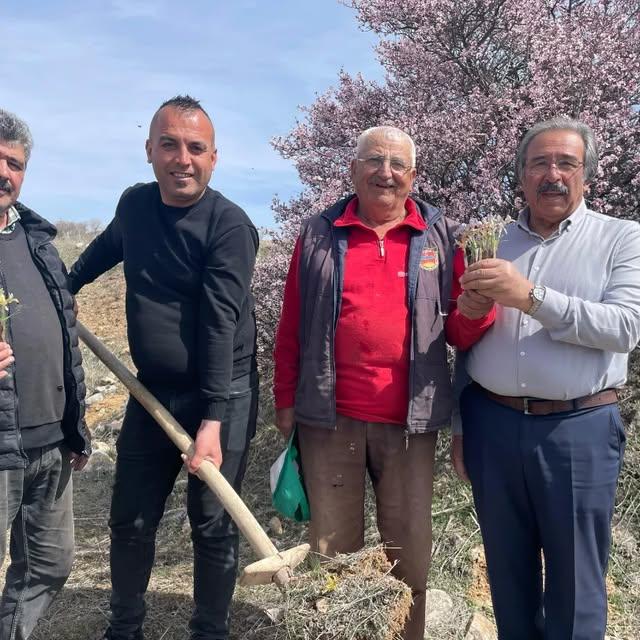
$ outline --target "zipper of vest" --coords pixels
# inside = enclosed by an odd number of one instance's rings
[[[384,239],[378,239],[380,257],[383,258],[385,257],[385,250],[384,243]]]
[[[19,423],[19,401],[16,381],[15,376],[15,361],[12,366],[13,374],[9,373],[9,376],[13,376],[13,390],[14,410],[15,426],[18,448],[18,453],[23,459],[27,459],[22,443],[22,435]],[[3,272],[0,268],[0,285],[7,294],[8,290],[6,280]],[[11,334],[11,321],[9,317],[7,324],[7,333]],[[9,344],[9,335],[3,335],[2,340]]]

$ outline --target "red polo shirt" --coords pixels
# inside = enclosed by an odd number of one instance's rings
[[[343,297],[335,336],[336,400],[338,413],[364,421],[406,424],[409,388],[410,324],[407,287],[410,229],[425,230],[427,226],[415,203],[408,198],[405,205],[407,214],[401,223],[387,232],[383,240],[379,240],[376,232],[365,226],[357,216],[357,198],[353,198],[333,225],[350,227],[344,270]],[[299,324],[300,306],[299,283],[299,246],[297,242],[291,261],[285,287],[282,312],[276,335],[274,354],[275,361],[274,390],[276,409],[294,407],[299,367]],[[461,291],[458,281],[464,270],[462,255],[460,251],[456,257],[452,311],[455,325],[452,332],[456,340],[469,345],[477,340],[493,321],[493,313],[486,319],[472,321],[460,316],[455,308],[455,300]]]
[[[412,199],[406,200],[407,215],[401,223],[387,232],[383,240],[379,240],[376,232],[365,226],[357,216],[357,198],[353,198],[334,225],[350,227],[345,259],[342,303],[335,336],[336,400],[338,413],[364,421],[407,424],[410,323],[407,293],[407,280],[410,228],[425,230],[426,224]],[[300,305],[298,276],[299,270],[299,248],[296,244],[286,283],[282,314],[276,337],[275,355],[276,367],[274,385],[276,408],[293,407],[297,381],[299,350],[298,337]]]
[[[408,198],[405,205],[407,214],[402,222],[388,231],[383,239],[379,239],[375,231],[365,226],[357,216],[357,200],[353,199],[334,226],[350,226],[344,273],[344,281],[341,309],[335,336],[336,384],[337,413],[365,421],[406,424],[409,388],[410,322],[407,289],[410,229],[426,230],[426,224],[413,201]]]

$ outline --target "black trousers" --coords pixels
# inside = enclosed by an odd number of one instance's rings
[[[610,527],[615,501],[616,486],[624,451],[625,436],[617,404],[545,416],[530,416],[496,403],[473,385],[465,389],[461,398],[465,465],[470,479],[484,543],[493,604],[500,640],[603,640],[607,617],[606,572],[611,540]],[[544,592],[543,587],[541,551],[544,558]]]
[[[169,495],[182,465],[179,451],[139,403],[131,397],[128,404],[121,433],[118,440],[116,471],[109,524],[111,531],[111,629],[115,637],[127,637],[137,632],[142,626],[145,614],[144,598],[154,561],[156,532]],[[188,475],[187,510],[192,532],[194,555],[194,611],[189,626],[192,640],[227,640],[229,627],[228,611],[235,585],[238,557],[238,529],[214,494],[196,476]],[[246,468],[248,448],[255,431],[258,400],[258,374],[253,373],[232,382],[230,397],[221,431],[223,459],[221,472],[238,493]],[[192,437],[196,434],[202,415],[201,404],[197,392],[178,392],[159,389],[150,389]]]

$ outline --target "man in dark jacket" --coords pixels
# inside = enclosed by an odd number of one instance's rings
[[[17,201],[32,146],[32,140],[28,127],[15,115],[0,109],[0,306],[6,320],[0,345],[0,497],[0,564],[5,554],[5,531],[11,527],[11,563],[7,571],[0,607],[0,640],[23,640],[29,637],[37,622],[66,581],[71,569],[74,548],[71,469],[83,469],[90,452],[90,438],[84,422],[84,379],[73,311],[73,299],[67,288],[65,267],[52,243],[56,232],[53,226]]]
[[[113,221],[80,257],[69,275],[73,292],[122,260],[126,282],[126,308],[130,351],[140,379],[195,439],[195,456],[186,462],[193,473],[205,457],[215,464],[238,492],[245,470],[249,442],[254,434],[257,408],[257,378],[255,356],[255,322],[250,285],[258,244],[257,232],[245,212],[208,186],[217,158],[213,126],[207,114],[194,98],[178,96],[164,103],[153,117],[145,150],[158,182],[134,186],[123,193]],[[156,530],[182,462],[178,451],[137,401],[130,399],[117,445],[116,475],[111,507],[111,623],[104,637],[114,640],[141,639],[145,610],[144,597],[153,563]],[[235,585],[238,554],[238,530],[217,499],[195,475],[188,476],[188,508],[194,551],[194,611],[190,625],[192,640],[225,640],[228,636],[228,609]]]
[[[412,588],[414,602],[402,636],[407,640],[422,640],[425,626],[425,595],[431,547],[431,504],[437,431],[449,424],[452,400],[444,331],[453,271],[455,224],[431,205],[410,196],[416,174],[414,144],[409,135],[398,129],[386,126],[369,129],[360,135],[350,169],[355,194],[304,222],[291,262],[275,349],[275,394],[277,426],[286,437],[297,423],[303,471],[311,509],[310,544],[324,555],[356,551],[364,545],[365,476],[368,471],[376,495],[378,527],[390,560],[396,563],[392,571]],[[468,332],[477,331],[472,320]]]

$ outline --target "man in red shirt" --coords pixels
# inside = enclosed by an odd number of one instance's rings
[[[425,594],[431,543],[431,503],[437,430],[449,424],[452,402],[452,393],[446,354],[444,321],[449,305],[453,266],[455,224],[430,205],[409,196],[416,174],[414,144],[407,134],[393,127],[376,127],[361,133],[350,169],[356,193],[304,222],[292,257],[275,348],[275,378],[276,424],[286,438],[297,424],[305,483],[311,507],[310,539],[313,547],[323,555],[356,551],[364,545],[364,512],[365,472],[369,473],[376,496],[378,527],[396,575],[412,587],[414,603],[404,631],[405,640],[422,640],[424,634]]]

